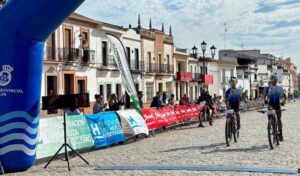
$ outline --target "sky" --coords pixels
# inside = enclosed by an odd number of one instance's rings
[[[210,46],[215,45],[218,49],[260,49],[262,53],[269,53],[279,57],[291,57],[294,63],[299,67],[300,65],[300,49],[300,0],[86,0],[76,11],[76,12],[88,17],[98,20],[126,27],[130,24],[136,28],[138,15],[140,14],[142,27],[149,28],[149,20],[151,17],[153,28],[160,29],[163,21],[164,25],[165,33],[169,33],[169,26],[171,25],[176,47],[190,49],[195,45],[199,48],[203,40]],[[227,31],[225,41],[225,22]],[[211,54],[208,50],[205,54]]]

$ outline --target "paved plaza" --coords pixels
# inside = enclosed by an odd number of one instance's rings
[[[240,141],[230,147],[226,147],[224,136],[224,130],[225,118],[216,120],[213,127],[199,128],[194,125],[160,134],[150,138],[133,143],[118,146],[83,154],[83,157],[89,161],[91,165],[87,165],[77,157],[70,160],[71,172],[67,172],[67,163],[61,160],[54,160],[47,169],[43,169],[45,164],[36,165],[26,172],[16,175],[273,175],[271,174],[248,173],[234,172],[211,172],[189,171],[99,171],[95,170],[98,166],[113,165],[127,165],[131,164],[142,165],[181,165],[185,166],[194,165],[231,165],[254,166],[267,166],[289,168],[298,168],[300,165],[300,139],[299,135],[300,131],[300,121],[299,117],[300,111],[300,101],[286,105],[288,111],[283,113],[284,132],[284,142],[274,150],[269,149],[267,137],[267,117],[254,111],[242,114]]]

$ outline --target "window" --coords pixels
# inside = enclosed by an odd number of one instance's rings
[[[190,72],[193,73],[193,66],[191,66],[191,68]]]
[[[139,49],[135,48],[135,69],[138,70],[139,70]]]
[[[200,70],[201,74],[203,74],[203,70],[202,66],[200,66]]]
[[[128,62],[129,68],[131,68],[131,56],[130,53],[131,55],[130,51],[130,47],[126,47],[127,60]]]
[[[103,66],[107,66],[107,42],[106,41],[102,41],[102,60]]]
[[[104,85],[100,85],[99,87],[99,91],[100,95],[102,95],[103,97],[104,93]]]
[[[151,102],[154,94],[154,84],[152,83],[146,83],[146,91],[147,101],[150,102]]]
[[[148,71],[151,71],[151,52],[147,52],[148,66]]]
[[[107,100],[108,100],[111,94],[111,84],[107,84],[106,86]]]
[[[82,43],[80,44],[85,44],[83,43],[85,40],[86,44],[89,44],[88,32],[82,32],[81,35],[81,39]]]
[[[119,99],[120,99],[122,95],[121,94],[121,84],[116,84],[116,94],[118,98]]]

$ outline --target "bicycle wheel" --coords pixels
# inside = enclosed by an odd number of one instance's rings
[[[234,117],[232,121],[232,128],[234,140],[235,144],[237,142],[239,135],[239,130],[237,130],[237,125],[235,117]]]
[[[227,117],[225,127],[225,139],[227,146],[230,146],[230,143],[232,139],[232,119]]]
[[[268,127],[268,136],[269,144],[271,149],[274,149],[274,147],[278,140],[276,124],[275,125],[274,118],[272,117],[269,118]]]

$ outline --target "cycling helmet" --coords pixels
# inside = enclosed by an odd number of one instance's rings
[[[277,73],[275,73],[271,75],[270,79],[273,80],[278,81],[278,78]]]
[[[231,77],[229,81],[230,84],[237,83],[237,79],[235,77]]]

